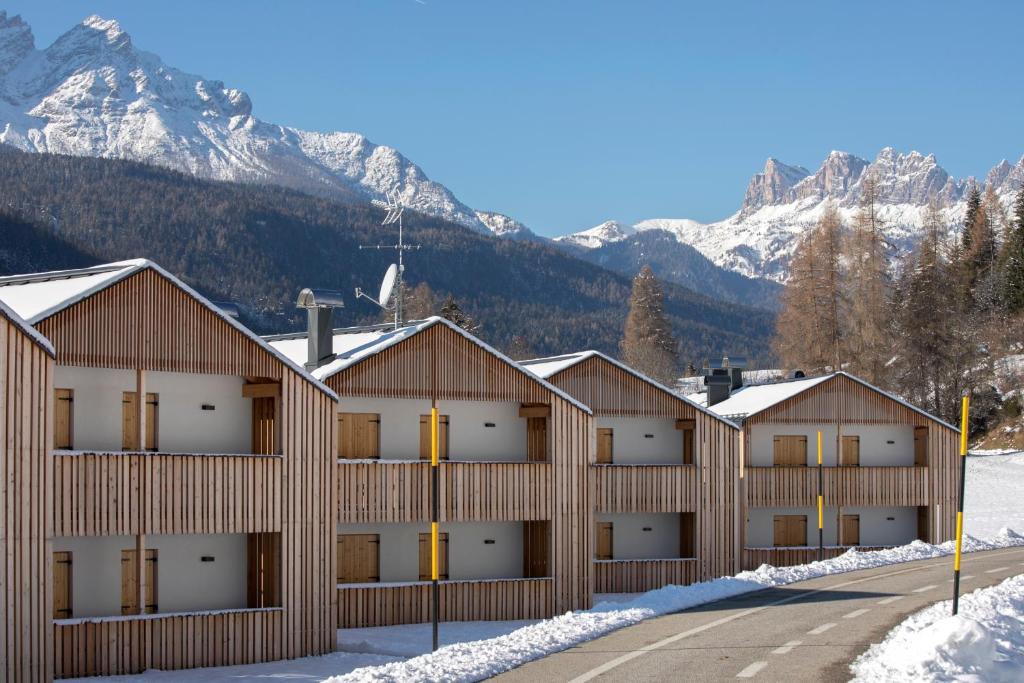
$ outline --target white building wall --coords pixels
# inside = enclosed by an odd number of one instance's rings
[[[242,534],[222,534],[218,535],[155,535],[146,537],[146,548],[157,550],[157,597],[159,613],[240,608],[246,606],[246,536]],[[99,536],[95,537],[55,537],[53,551],[72,551],[72,599],[73,617],[119,616],[121,612],[121,550],[135,548],[135,538],[131,536]],[[214,562],[201,562],[203,556],[214,556]]]
[[[525,462],[527,455],[526,419],[518,417],[520,403],[508,402],[442,401],[438,404],[439,414],[449,415],[449,459],[455,461],[500,461]],[[430,414],[430,401],[409,399],[378,399],[341,397],[338,412],[375,413],[380,415],[380,455],[383,460],[418,460],[420,451],[420,416]]]
[[[251,453],[251,399],[241,397],[243,379],[237,376],[156,372],[146,372],[146,392],[159,394],[157,445],[161,452],[198,453]],[[56,366],[54,387],[74,389],[73,416],[73,446],[75,450],[119,451],[122,445],[122,393],[136,390],[135,371],[67,366]],[[202,410],[204,404],[215,406],[213,410]]]
[[[612,557],[617,560],[642,559],[666,559],[679,557],[680,541],[680,515],[676,513],[665,513],[643,514],[639,513],[605,514],[595,514],[595,522],[613,522],[613,540]]]
[[[917,507],[868,506],[864,507],[842,507],[842,515],[860,514],[860,546],[883,546],[902,545],[917,539]],[[817,507],[801,507],[797,508],[748,508],[747,522],[746,547],[757,548],[773,547],[774,541],[774,515],[807,515],[807,534],[806,545],[816,547],[818,543]],[[838,544],[838,507],[825,507],[823,521],[823,533],[825,545],[833,546]]]
[[[662,418],[627,418],[599,417],[595,421],[597,428],[613,428],[613,464],[681,464],[683,455],[683,431],[675,429],[675,420]]]
[[[845,423],[841,426],[843,436],[860,436],[860,466],[913,466],[914,460],[913,425],[876,425]],[[807,466],[817,466],[817,431],[822,430],[823,466],[837,466],[837,431],[834,424],[818,424],[758,424],[752,426],[748,462],[750,466],[773,466],[773,440],[776,435],[802,435],[807,437]]]
[[[448,534],[448,564],[449,580],[464,580],[510,578],[523,578],[523,522],[458,522],[442,524],[440,531]],[[338,534],[380,534],[379,565],[381,582],[419,581],[419,533],[430,533],[430,524],[406,523],[383,523],[379,524],[338,524]],[[490,539],[495,543],[486,543]]]

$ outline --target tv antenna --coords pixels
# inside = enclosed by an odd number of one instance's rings
[[[371,203],[387,212],[381,225],[392,225],[397,223],[399,227],[398,242],[392,245],[381,244],[368,246],[360,245],[358,249],[395,249],[398,255],[398,263],[390,266],[386,271],[377,300],[370,296],[357,287],[355,291],[356,298],[366,298],[386,310],[394,308],[394,326],[396,330],[404,323],[404,289],[403,285],[404,269],[404,251],[419,250],[421,246],[404,244],[402,216],[405,208],[394,191],[390,191],[385,194],[387,201],[372,199]],[[390,302],[393,294],[393,304]]]

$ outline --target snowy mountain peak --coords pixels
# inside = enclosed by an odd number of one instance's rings
[[[392,148],[374,144],[357,133],[320,133],[267,123],[255,118],[251,98],[242,90],[167,66],[158,56],[135,48],[131,38],[116,20],[91,15],[41,51],[35,48],[31,30],[20,18],[0,13],[0,142],[27,151],[130,159],[167,167],[207,178],[240,182],[273,183],[326,196],[382,198],[386,192],[395,192],[410,208],[491,234],[472,209],[460,202],[445,186],[430,180],[420,168]]]
[[[598,248],[606,244],[624,240],[636,233],[636,228],[613,220],[609,220],[589,229],[569,235],[556,238],[556,240],[588,249]]]
[[[480,211],[475,212],[477,217],[495,236],[505,238],[530,238],[535,237],[534,233],[526,226],[520,222],[506,215],[494,212]]]
[[[741,210],[744,213],[751,213],[764,206],[778,203],[786,198],[791,188],[801,180],[809,175],[809,171],[803,167],[786,165],[773,158],[769,158],[766,162],[764,169],[761,173],[755,174],[748,185]]]

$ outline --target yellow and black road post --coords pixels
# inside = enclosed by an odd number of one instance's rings
[[[957,514],[956,519],[956,532],[954,562],[953,597],[952,614],[957,615],[958,611],[963,528],[963,518],[968,432],[969,395],[965,394],[962,399],[961,431],[960,438],[960,457],[961,463]]]
[[[817,431],[817,454],[818,476],[818,494],[817,498],[818,518],[818,539],[819,543],[818,556],[819,561],[824,560],[823,537],[823,469],[822,446],[822,431]]]
[[[439,633],[438,629],[439,619],[439,559],[438,555],[439,547],[439,416],[435,400],[431,408],[431,587],[432,597],[431,610],[432,632],[432,650],[436,651],[438,647]]]

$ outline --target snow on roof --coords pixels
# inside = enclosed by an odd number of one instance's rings
[[[472,342],[484,350],[522,372],[528,377],[588,413],[593,414],[589,408],[565,392],[525,369],[519,364],[460,327],[441,317],[435,316],[419,321],[414,321],[396,329],[389,325],[366,327],[343,328],[334,330],[332,345],[335,359],[312,371],[312,376],[322,381],[421,332],[435,325],[444,325]],[[265,338],[269,344],[298,364],[305,364],[308,352],[307,332],[281,335],[270,335]]]
[[[325,385],[310,375],[304,368],[270,345],[259,336],[229,315],[174,275],[148,259],[131,259],[87,268],[0,277],[0,303],[6,304],[30,323],[37,323],[140,271],[150,268],[169,280],[218,316],[329,396],[337,400],[337,395]]]
[[[540,377],[547,379],[564,370],[590,358],[600,358],[643,381],[648,383],[682,401],[690,404],[698,410],[731,426],[737,428],[735,424],[721,415],[709,410],[702,404],[694,401],[615,359],[595,350],[585,351],[557,356],[520,361],[520,365]]]
[[[55,357],[55,352],[51,343],[40,333],[13,310],[2,301],[0,301],[0,315],[6,318],[23,332],[26,336],[30,337],[33,341],[47,352],[51,357]]]

